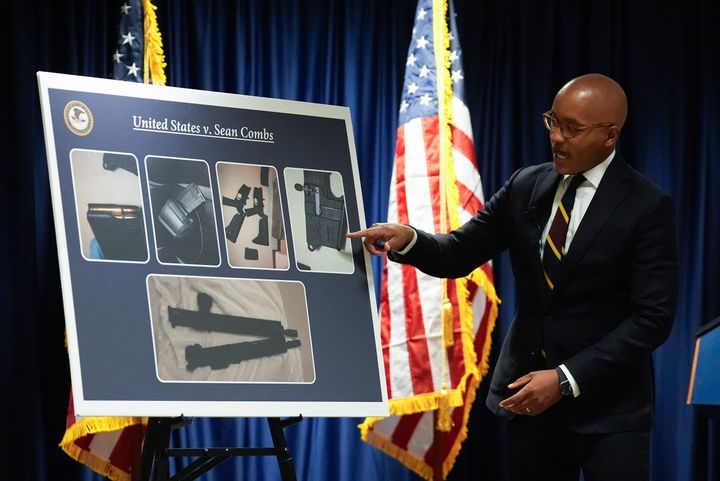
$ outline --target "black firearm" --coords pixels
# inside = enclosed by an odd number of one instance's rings
[[[108,153],[103,153],[103,168],[110,171],[114,171],[120,168],[138,176],[137,163],[133,156],[124,154]]]
[[[187,370],[192,371],[198,367],[209,366],[214,370],[227,368],[231,364],[235,364],[247,360],[260,358],[285,353],[289,349],[301,346],[297,330],[285,329],[280,321],[211,313],[213,298],[208,294],[201,292],[197,295],[198,310],[194,311],[168,306],[168,319],[173,327],[182,326],[201,331],[251,335],[264,338],[258,340],[207,347],[196,343],[186,347],[185,351]],[[287,336],[295,339],[286,340]]]
[[[264,210],[264,201],[262,187],[253,187],[253,208],[246,208],[244,212],[246,216],[259,215],[260,219],[258,233],[257,237],[253,239],[253,243],[260,245],[267,246],[269,245],[268,225],[268,217]]]
[[[291,348],[300,347],[300,341],[295,339],[287,341],[279,337],[271,337],[267,339],[208,347],[204,347],[199,344],[188,345],[185,350],[188,371],[192,371],[198,367],[209,366],[214,370],[227,368],[231,364],[235,364],[247,360],[260,358],[285,353]]]
[[[271,229],[272,244],[271,248],[272,252],[272,260],[273,268],[276,268],[276,253],[281,251],[281,243],[284,238],[284,231],[282,221],[282,215],[280,201],[278,181],[274,178],[272,185],[272,199],[271,216],[272,220]]]
[[[280,321],[213,313],[206,311],[194,311],[168,306],[168,318],[172,327],[181,326],[188,327],[196,330],[210,332],[219,332],[270,337],[280,337],[285,336],[294,338],[298,336],[297,330],[285,329]]]
[[[225,229],[227,239],[234,243],[237,239],[246,215],[245,205],[247,202],[251,189],[247,184],[243,184],[239,189],[234,199],[223,196],[222,200],[222,204],[228,206],[236,208],[237,212],[233,217],[229,225]]]

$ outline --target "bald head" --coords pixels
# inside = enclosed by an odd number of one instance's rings
[[[594,73],[584,75],[571,80],[558,91],[556,99],[561,96],[572,100],[583,106],[583,110],[589,118],[585,120],[592,123],[611,122],[621,130],[627,117],[627,98],[621,86],[614,80],[604,75]]]
[[[555,129],[549,127],[554,169],[562,175],[584,172],[598,165],[614,151],[627,115],[627,100],[622,88],[613,80],[601,74],[589,74],[575,78],[562,87],[556,95],[552,105],[551,113],[556,125]]]

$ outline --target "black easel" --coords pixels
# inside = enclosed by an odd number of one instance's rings
[[[193,420],[182,417],[174,418],[151,417],[148,421],[148,428],[143,447],[139,477],[133,476],[133,481],[192,481],[213,468],[235,456],[276,456],[282,481],[296,481],[296,475],[284,433],[284,428],[301,421],[303,416],[282,419],[274,417],[267,418],[273,442],[273,447],[217,448],[169,448],[170,437],[172,430],[189,425]],[[169,457],[197,456],[197,459],[181,469],[170,479],[169,474]]]

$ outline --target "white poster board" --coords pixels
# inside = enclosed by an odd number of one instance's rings
[[[358,240],[345,239],[345,232],[366,227],[349,109],[342,107],[148,85],[40,72],[38,76],[59,257],[75,410],[78,415],[187,416],[387,416],[387,398],[370,261]]]

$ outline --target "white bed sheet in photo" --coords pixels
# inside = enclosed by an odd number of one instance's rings
[[[157,373],[161,381],[269,382],[302,382],[302,361],[299,348],[293,348],[284,353],[232,364],[226,368],[214,370],[208,366],[200,367],[190,371],[186,368],[185,347],[194,344],[208,347],[262,339],[256,336],[201,331],[182,326],[172,327],[168,318],[167,306],[198,311],[197,294],[202,291],[214,299],[210,311],[214,313],[281,321],[287,327],[286,317],[280,290],[275,282],[243,280],[186,277],[152,276],[148,277],[148,283]]]

